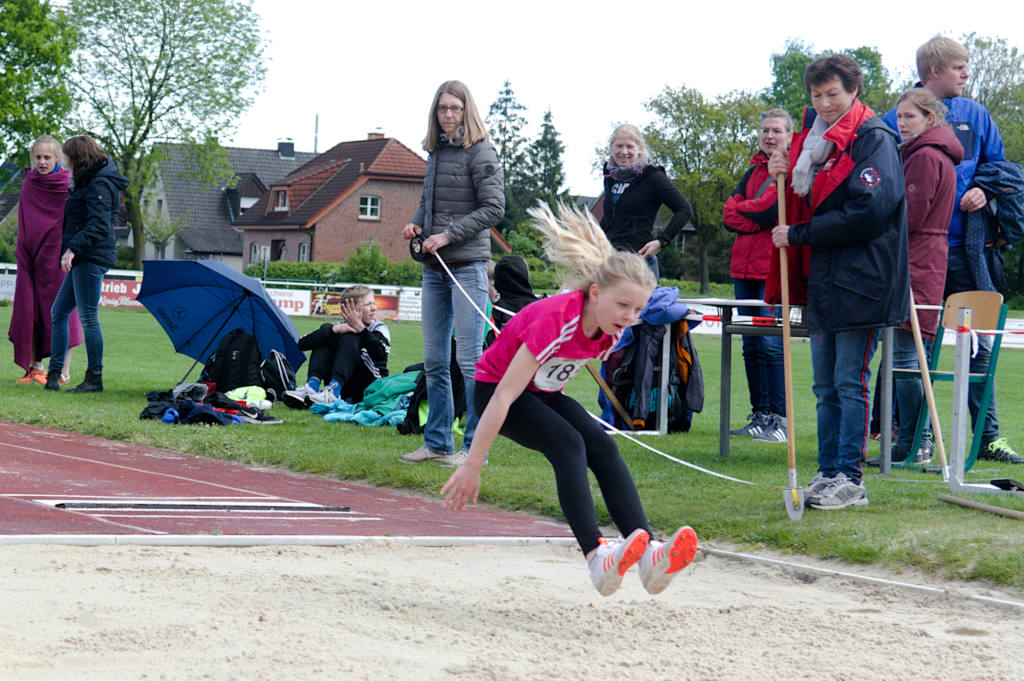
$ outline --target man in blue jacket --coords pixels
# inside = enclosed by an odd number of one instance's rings
[[[950,38],[936,36],[921,46],[916,53],[920,82],[916,85],[932,91],[948,108],[946,118],[964,149],[964,159],[957,167],[956,196],[948,234],[949,251],[945,295],[981,288],[971,275],[965,247],[966,214],[982,209],[989,202],[985,192],[973,183],[979,163],[1005,161],[1002,139],[995,123],[988,111],[979,103],[960,96],[969,75],[967,66],[969,54],[963,46]],[[1015,464],[1024,464],[1024,458],[1016,453],[999,433],[994,393],[984,419],[980,457]],[[985,373],[988,369],[992,345],[992,336],[979,336],[979,352],[971,361],[970,372]],[[982,397],[981,384],[971,384],[968,401],[974,427],[978,427],[978,410]],[[893,130],[897,130],[896,110],[892,109],[882,118]]]

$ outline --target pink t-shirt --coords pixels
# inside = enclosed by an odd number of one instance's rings
[[[475,379],[486,383],[498,383],[523,343],[541,365],[526,389],[533,391],[554,392],[562,390],[590,358],[606,360],[621,335],[610,336],[602,333],[596,340],[588,337],[582,332],[581,323],[584,295],[580,290],[552,296],[530,304],[515,314],[503,328],[495,341],[483,354],[475,367]]]

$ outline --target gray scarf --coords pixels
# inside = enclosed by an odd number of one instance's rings
[[[813,122],[811,130],[805,138],[801,152],[792,172],[792,186],[795,193],[800,196],[807,196],[811,189],[816,176],[834,150],[835,142],[824,140],[823,135],[832,127],[821,116],[817,116]],[[842,115],[836,122],[842,119]]]

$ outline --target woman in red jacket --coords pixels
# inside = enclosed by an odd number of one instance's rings
[[[749,168],[723,207],[723,223],[726,229],[737,234],[731,250],[730,271],[734,281],[734,293],[737,299],[764,299],[766,280],[772,255],[771,228],[778,224],[777,192],[774,178],[768,172],[768,160],[776,149],[787,150],[792,137],[793,120],[785,110],[776,108],[760,114],[759,150],[751,159]],[[747,425],[729,432],[734,436],[752,436],[756,441],[787,442],[782,338],[775,336],[743,335],[743,355],[751,406]],[[740,307],[738,314],[766,317],[772,315],[769,307]]]
[[[916,305],[938,305],[942,303],[947,268],[948,226],[953,209],[956,190],[956,165],[963,159],[963,148],[945,119],[946,106],[925,88],[914,88],[904,93],[897,103],[897,124],[902,140],[900,149],[906,184],[909,262],[912,291]],[[921,380],[897,380],[895,393],[899,414],[899,431],[892,453],[892,460],[898,462],[908,459],[923,395]],[[893,367],[918,370],[919,366],[909,322],[894,331]],[[938,322],[938,310],[922,310],[918,314],[922,336],[934,340]],[[916,454],[914,463],[924,463],[931,459],[931,447],[927,438]],[[926,351],[930,351],[930,343],[925,343]]]

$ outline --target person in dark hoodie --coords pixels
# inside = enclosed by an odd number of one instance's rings
[[[897,123],[902,142],[900,149],[906,185],[909,263],[911,287],[916,305],[942,305],[946,277],[948,253],[948,229],[956,194],[956,166],[963,158],[963,148],[945,119],[946,107],[932,92],[924,88],[913,88],[904,93],[897,102]],[[898,435],[892,451],[892,461],[908,460],[923,396],[923,386],[919,378],[895,381],[895,395],[899,413]],[[893,367],[918,371],[919,365],[909,321],[894,331]],[[922,336],[931,340],[935,338],[938,322],[938,310],[921,310],[917,313]],[[926,438],[913,461],[920,464],[930,461],[932,446]],[[930,351],[931,343],[925,343],[926,352]]]
[[[510,255],[504,257],[496,264],[494,274],[494,287],[497,292],[498,296],[494,303],[493,321],[500,330],[512,315],[538,299],[533,292],[526,261],[520,256]]]
[[[657,253],[672,240],[693,217],[693,211],[688,201],[668,177],[663,167],[651,165],[642,134],[636,126],[624,123],[616,128],[610,140],[610,156],[604,167],[604,190],[600,225],[614,248],[637,253],[644,258],[657,279],[659,275]],[[661,205],[666,205],[674,214],[667,226],[655,238],[654,223]]]
[[[73,185],[65,206],[60,262],[61,270],[67,274],[55,298],[51,312],[52,324],[51,354],[45,386],[48,390],[59,390],[61,373],[68,344],[68,321],[72,310],[77,309],[82,326],[88,361],[83,382],[69,392],[102,392],[103,340],[98,318],[98,309],[103,277],[116,262],[116,244],[114,232],[114,222],[120,206],[120,194],[128,185],[128,180],[119,173],[113,161],[107,158],[93,138],[83,135],[70,138],[64,143],[62,150],[71,168]]]
[[[883,327],[900,325],[909,318],[909,279],[905,187],[895,134],[858,98],[863,89],[863,72],[855,60],[846,54],[827,54],[806,66],[804,78],[813,107],[805,110],[802,131],[794,137],[788,154],[777,149],[769,162],[769,173],[774,176],[792,171],[785,195],[788,223],[771,230],[775,247],[809,247],[810,255],[793,248],[789,276],[801,272],[807,275],[805,316],[809,328],[814,392],[817,398],[818,471],[804,491],[809,508],[828,510],[869,503],[862,479],[870,410],[870,363]],[[779,289],[777,255],[772,259],[774,275],[765,284]]]

